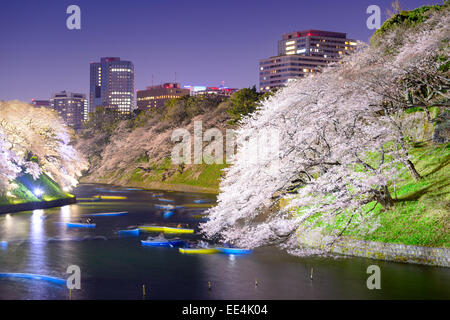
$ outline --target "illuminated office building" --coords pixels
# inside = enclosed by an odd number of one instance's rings
[[[81,129],[83,121],[85,120],[85,116],[87,108],[87,100],[85,94],[75,93],[64,91],[57,93],[52,93],[50,101],[50,107],[58,112],[64,120],[67,125],[72,127],[75,129]]]
[[[291,79],[299,78],[311,73],[318,72],[329,63],[338,62],[345,55],[355,51],[357,44],[355,40],[347,39],[346,33],[342,33],[316,30],[307,30],[303,31],[283,34],[282,40],[278,41],[278,55],[270,58],[260,60],[259,67],[259,88],[261,92],[269,91],[274,88],[282,87]]]
[[[96,108],[100,106],[117,110],[125,114],[131,113],[135,108],[134,81],[134,67],[132,62],[128,61],[124,61],[117,57],[103,57],[100,62],[91,62],[90,67],[90,85],[89,108],[89,112],[93,112]]]
[[[180,87],[180,84],[176,83],[165,83],[165,84],[153,86],[146,87],[146,90],[137,90],[137,106],[138,110],[145,110],[154,108],[158,108],[160,109],[164,107],[165,102],[171,99],[176,98],[182,97],[190,94],[189,89],[184,89]]]

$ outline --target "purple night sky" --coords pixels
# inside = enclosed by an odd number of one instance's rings
[[[16,99],[28,102],[32,99],[48,99],[51,92],[65,90],[89,94],[89,61],[98,61],[103,56],[117,56],[135,63],[135,89],[142,89],[151,84],[154,74],[154,84],[173,81],[177,72],[176,80],[182,84],[217,85],[224,81],[226,86],[241,88],[258,84],[258,59],[276,55],[277,43],[283,33],[306,29],[320,29],[347,33],[350,38],[367,41],[374,32],[366,28],[366,8],[373,3],[381,7],[384,21],[386,10],[393,0],[270,0],[230,0],[226,1],[210,0],[138,0],[116,1],[92,0],[15,0],[2,2],[0,8],[0,100],[11,100]],[[81,30],[67,30],[66,25],[66,9],[71,3],[81,7]],[[399,0],[404,9],[411,9],[422,5],[442,3],[436,0]]]

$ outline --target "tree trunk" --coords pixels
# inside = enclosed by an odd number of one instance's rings
[[[417,171],[414,165],[410,160],[406,160],[405,162],[404,160],[404,164],[407,168],[415,180],[416,181],[418,181],[422,179],[422,178],[418,172]]]
[[[376,191],[375,196],[378,202],[382,205],[384,209],[387,209],[393,206],[394,205],[394,201],[390,194],[389,190],[388,190],[387,186],[382,186],[381,189]]]

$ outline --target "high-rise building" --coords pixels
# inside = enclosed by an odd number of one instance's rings
[[[343,56],[356,50],[357,43],[355,40],[347,39],[346,33],[342,33],[316,30],[307,30],[303,31],[283,34],[282,40],[278,41],[278,55],[270,58],[260,60],[260,68],[259,75],[260,91],[265,92],[275,88],[284,86],[289,80],[305,76],[306,74],[318,72],[329,63],[338,62]]]
[[[85,94],[75,93],[64,91],[57,93],[52,93],[50,101],[50,107],[55,110],[58,111],[68,126],[78,129],[82,128],[82,124],[85,119],[85,114],[88,106],[86,96]]]
[[[158,108],[160,109],[164,107],[165,102],[171,99],[176,98],[182,97],[190,94],[189,89],[185,89],[181,88],[179,83],[165,83],[165,84],[153,86],[146,87],[146,90],[137,90],[137,108],[140,110],[145,110],[153,108]]]
[[[128,61],[124,61],[117,57],[103,57],[100,62],[91,62],[90,67],[90,79],[89,112],[94,112],[96,108],[100,106],[117,110],[122,113],[129,114],[135,109],[134,80],[134,67],[132,62]]]

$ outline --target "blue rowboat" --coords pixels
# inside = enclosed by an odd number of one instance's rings
[[[88,214],[84,214],[84,216],[100,217],[109,216],[120,216],[127,215],[128,213],[128,211],[123,211],[125,212],[116,212],[104,213]]]
[[[38,280],[45,281],[60,285],[66,285],[66,280],[59,278],[42,275],[23,273],[0,273],[0,278],[17,278],[21,279]]]
[[[210,203],[210,201],[201,199],[199,200],[194,200],[194,203],[199,204]]]
[[[166,202],[174,202],[174,200],[162,198],[158,198],[159,201]]]
[[[173,247],[180,246],[184,244],[184,241],[182,240],[165,240],[167,239],[161,240],[156,239],[154,240],[141,240],[141,244],[144,246],[161,247]]]
[[[152,197],[159,197],[163,196],[163,194],[152,194]]]
[[[80,223],[66,223],[66,226],[69,228],[95,228],[96,226],[96,224]]]
[[[221,253],[233,255],[248,254],[252,253],[252,250],[246,249],[235,248],[231,248],[217,247],[216,249]]]
[[[170,205],[161,205],[155,204],[155,208],[159,209],[163,209],[170,210],[174,209],[174,206]]]
[[[140,232],[140,230],[138,229],[130,229],[128,230],[119,230],[118,233],[119,235],[132,236],[139,236]]]
[[[168,211],[164,212],[163,216],[166,220],[167,219],[171,217],[175,214],[175,211],[173,210]]]

